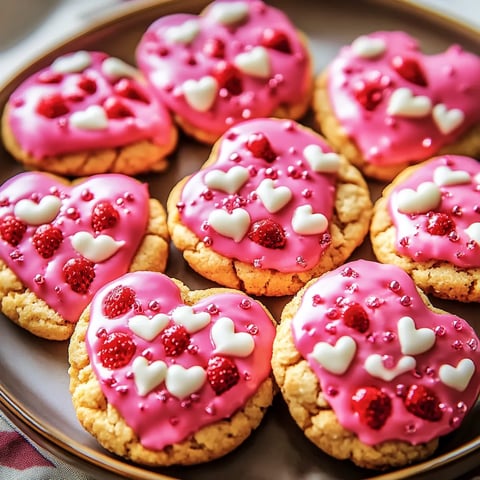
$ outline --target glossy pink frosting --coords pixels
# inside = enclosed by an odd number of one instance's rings
[[[420,262],[431,260],[439,260],[448,262],[463,268],[480,267],[480,236],[473,233],[467,234],[470,226],[480,222],[480,165],[477,160],[468,157],[452,155],[445,155],[431,160],[423,165],[409,177],[394,188],[389,198],[388,205],[389,213],[396,230],[396,238],[395,247],[397,252]],[[421,183],[428,182],[435,182],[435,170],[446,167],[451,170],[450,176],[454,178],[456,172],[466,172],[471,179],[442,186],[437,177],[438,187],[441,193],[441,200],[438,205],[427,212],[409,214],[399,211],[398,195],[402,190],[409,189],[416,191]],[[456,227],[444,235],[435,235],[428,232],[427,227],[430,215],[437,212],[447,214]]]
[[[467,322],[451,314],[438,314],[431,311],[422,302],[410,277],[398,267],[359,260],[347,264],[321,277],[308,288],[292,321],[292,330],[296,347],[312,368],[320,382],[322,390],[342,426],[356,434],[362,442],[372,445],[389,440],[401,440],[414,444],[420,444],[450,432],[460,425],[469,409],[474,405],[480,390],[479,374],[480,366],[479,339]],[[379,355],[386,371],[392,373],[406,355],[402,351],[418,331],[408,333],[407,337],[400,343],[399,320],[407,316],[413,319],[416,330],[426,329],[421,334],[429,333],[434,345],[424,347],[422,352],[407,354],[415,359],[415,367],[398,374],[388,381],[367,372],[367,357]],[[389,397],[392,405],[391,413],[382,427],[378,429],[371,428],[360,421],[359,417],[352,408],[352,396],[361,387],[376,387]],[[344,374],[332,374],[313,357],[315,345],[324,342],[335,346],[341,337],[348,337],[356,343],[356,351]],[[436,395],[442,415],[438,420],[426,420],[406,410],[403,397],[412,385],[428,387]],[[342,317],[342,309],[351,302],[359,303],[368,314],[369,327],[362,333],[346,325]],[[440,378],[442,369],[456,368],[462,360],[473,369],[465,380],[467,384],[463,391],[448,386]]]
[[[161,332],[149,342],[129,329],[129,322],[133,316],[140,314],[150,318],[162,313],[170,318],[167,328],[175,324],[171,314],[176,308],[184,306],[178,287],[166,275],[150,272],[138,272],[125,275],[102,288],[93,299],[86,342],[91,364],[108,402],[115,407],[138,436],[143,446],[152,450],[160,450],[168,446],[182,441],[205,426],[230,417],[243,406],[270,374],[270,364],[275,327],[259,303],[239,292],[216,294],[205,298],[192,306],[195,314],[203,313],[209,315],[209,322],[199,330],[191,334],[188,348],[178,356],[167,356],[161,341]],[[177,365],[187,368],[196,367],[207,368],[208,361],[217,347],[212,331],[214,325],[226,316],[233,321],[235,333],[249,334],[255,346],[249,355],[242,357],[232,354],[223,354],[234,362],[239,372],[239,382],[218,396],[207,381],[181,399],[170,393],[164,380],[144,395],[140,395],[137,389],[132,365],[136,358],[142,356],[151,364],[158,361],[165,362],[167,368]],[[127,365],[114,369],[105,368],[99,360],[98,353],[102,344],[101,338],[105,333],[122,332],[132,337],[136,347],[134,357]],[[136,295],[136,307],[128,312],[113,319],[104,317],[103,303],[105,296],[117,285],[133,288]]]
[[[63,234],[63,240],[51,258],[43,258],[33,246],[32,237],[40,225],[29,224],[26,220],[26,230],[19,244],[15,247],[0,237],[0,257],[28,289],[32,291],[67,321],[75,323],[97,289],[127,271],[143,237],[141,233],[145,231],[148,221],[149,209],[148,205],[149,197],[147,186],[127,176],[119,174],[96,175],[71,187],[56,181],[52,176],[37,172],[28,172],[14,176],[0,187],[0,225],[8,215],[16,216],[14,210],[21,200],[27,199],[38,205],[46,197],[55,197],[61,200],[58,212],[48,224],[59,228]],[[75,293],[65,281],[62,268],[69,259],[82,257],[81,253],[73,246],[72,239],[77,232],[87,232],[95,238],[103,234],[118,242],[124,242],[108,259],[94,262],[95,277],[86,294]],[[118,221],[114,226],[99,232],[94,232],[91,225],[92,209],[100,201],[109,201],[118,213]]]
[[[177,14],[163,17],[154,22],[144,35],[137,49],[137,63],[155,89],[158,95],[171,110],[196,128],[219,136],[234,124],[247,119],[270,116],[282,105],[293,105],[303,102],[309,91],[311,80],[308,54],[295,28],[284,13],[258,0],[247,0],[240,2],[216,1],[211,3],[203,15]],[[273,48],[266,48],[269,70],[268,75],[260,76],[237,71],[242,83],[241,93],[232,95],[226,88],[219,88],[212,104],[206,111],[199,111],[188,104],[182,90],[184,82],[192,79],[197,81],[207,76],[211,76],[220,62],[225,62],[231,66],[238,55],[248,52],[261,44],[262,33],[269,27],[275,28],[287,36],[290,49],[289,53]],[[247,15],[237,22],[226,25],[220,22],[212,12],[217,6],[227,6],[232,4],[244,4],[248,9]],[[198,21],[199,31],[190,42],[175,42],[167,35],[170,29],[184,26],[192,21]],[[213,40],[222,42],[225,51],[216,57],[208,53],[206,45]]]
[[[331,148],[317,135],[303,129],[294,121],[273,119],[255,119],[233,126],[221,139],[215,163],[193,175],[183,188],[179,205],[181,221],[213,250],[229,258],[237,259],[259,268],[270,268],[283,272],[304,271],[316,266],[323,252],[331,245],[327,226],[325,232],[309,235],[296,233],[292,227],[292,219],[297,208],[304,205],[311,205],[313,213],[322,213],[327,220],[331,219],[334,204],[336,173],[315,172],[303,154],[305,147],[316,144],[325,152],[332,152]],[[208,222],[210,213],[217,210],[232,212],[237,209],[246,210],[250,218],[250,226],[255,222],[266,218],[274,220],[284,229],[286,241],[285,246],[277,249],[267,248],[251,240],[247,233],[238,242],[215,230]],[[213,170],[229,171],[236,166],[241,166],[248,170],[248,179],[235,193],[231,194],[206,185],[206,175]],[[271,178],[275,188],[287,187],[292,195],[290,201],[274,214],[268,211],[256,192],[261,182]],[[245,146],[250,138],[257,133],[265,134],[277,156],[274,161],[268,162],[253,155]]]
[[[402,32],[374,32],[365,37],[385,42],[385,49],[377,55],[367,58],[357,55],[351,45],[343,47],[328,69],[328,90],[330,101],[336,116],[346,133],[357,145],[366,161],[372,164],[387,165],[411,161],[417,161],[431,157],[442,147],[452,143],[472,127],[480,122],[480,86],[477,80],[480,75],[480,57],[465,51],[458,45],[451,46],[445,52],[433,55],[426,55],[421,52],[417,40]],[[442,133],[436,124],[431,113],[417,118],[389,114],[387,110],[393,92],[400,88],[408,88],[416,96],[427,96],[433,105],[444,104],[448,110],[459,109],[463,114],[464,118],[460,125],[447,133]],[[355,91],[361,83],[369,79],[378,78],[380,102],[372,110],[368,110],[355,98]],[[425,86],[406,79],[391,65],[394,57],[413,60],[421,71],[426,81]]]
[[[9,100],[10,107],[8,120],[11,130],[22,149],[40,161],[46,157],[94,149],[121,147],[142,140],[148,140],[159,145],[165,145],[169,143],[173,126],[169,113],[151,94],[138,70],[125,71],[117,70],[113,74],[103,68],[105,60],[114,58],[102,52],[79,51],[59,57],[56,61],[65,62],[60,72],[56,71],[55,63],[37,72],[26,80],[14,91]],[[106,125],[99,128],[84,128],[72,124],[72,114],[84,113],[91,105],[105,110],[105,104],[115,101],[130,112],[106,118]],[[59,95],[60,103],[68,110],[51,118],[39,113],[39,104],[51,95]],[[130,81],[141,98],[141,100],[130,94],[120,94],[115,90],[121,81]],[[89,58],[84,67],[78,59],[85,56]],[[81,87],[85,79],[91,80],[91,84]],[[71,59],[71,67],[67,64]]]

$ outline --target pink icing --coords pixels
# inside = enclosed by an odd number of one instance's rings
[[[194,313],[208,313],[210,317],[209,323],[191,335],[188,348],[178,356],[167,356],[161,340],[162,332],[149,342],[129,329],[128,321],[137,313],[151,318],[160,313],[170,316],[167,328],[175,323],[171,316],[173,310],[184,305],[178,287],[165,275],[149,272],[137,272],[124,276],[101,289],[92,301],[90,320],[86,341],[88,352],[93,369],[109,402],[118,410],[138,436],[145,447],[154,450],[160,450],[169,445],[181,442],[204,426],[232,416],[257,390],[259,386],[270,374],[270,362],[275,331],[274,325],[259,303],[241,293],[229,293],[217,294],[204,298],[193,306]],[[169,369],[172,365],[180,365],[186,368],[199,366],[205,369],[216,347],[211,328],[224,316],[233,320],[236,334],[242,332],[250,335],[254,342],[254,349],[248,356],[242,357],[233,354],[225,356],[234,361],[239,373],[238,383],[218,396],[206,380],[197,390],[181,399],[170,393],[164,381],[142,396],[137,392],[132,364],[137,357],[144,356],[150,364],[161,359]],[[98,359],[104,333],[123,332],[133,338],[136,347],[134,357],[127,365],[114,369],[105,368]],[[134,310],[112,319],[104,317],[103,302],[106,295],[117,285],[132,287],[136,294],[136,305]]]
[[[88,56],[90,63],[79,71],[56,72],[51,65],[39,71],[22,83],[10,97],[9,124],[17,141],[25,151],[40,160],[45,157],[92,149],[111,148],[122,146],[143,140],[150,140],[159,145],[168,144],[173,126],[168,112],[152,95],[140,77],[140,72],[134,70],[113,75],[101,69],[106,59],[113,59],[104,53],[79,51],[56,59],[62,61],[72,59],[75,55]],[[116,102],[124,112],[107,113],[106,126],[99,128],[84,128],[72,124],[72,114],[86,111],[88,107],[97,106],[105,110],[111,102]],[[61,105],[55,116],[51,118],[39,112],[41,102],[55,94],[59,96],[57,108]],[[131,83],[141,99],[121,88],[127,81]],[[71,70],[76,70],[74,60]]]
[[[26,230],[17,246],[12,245],[0,237],[0,257],[28,288],[55,310],[67,321],[75,322],[91,299],[94,292],[104,284],[128,271],[129,266],[142,238],[139,232],[144,232],[148,221],[148,202],[149,198],[147,186],[129,177],[118,174],[97,175],[72,187],[60,183],[46,173],[28,172],[17,175],[6,182],[0,189],[0,231],[7,216],[15,216],[14,209],[22,199],[29,199],[38,204],[44,198],[53,196],[61,199],[60,209],[52,221],[47,223],[59,228],[63,234],[63,240],[51,258],[43,258],[34,247],[31,239],[38,227],[25,221]],[[124,242],[108,259],[94,262],[95,277],[86,294],[74,292],[65,281],[62,269],[65,263],[71,258],[81,258],[82,254],[73,247],[72,236],[78,232],[87,232],[98,238],[99,234],[107,235],[118,242]],[[115,225],[99,232],[94,232],[91,225],[92,209],[100,201],[109,201],[120,216]]]
[[[414,444],[419,444],[448,433],[459,426],[468,410],[474,405],[480,390],[479,376],[480,362],[479,341],[474,331],[467,322],[452,314],[437,314],[429,310],[421,300],[410,277],[398,267],[360,260],[345,265],[324,275],[308,288],[292,321],[292,330],[296,347],[318,377],[323,392],[342,426],[358,435],[362,442],[372,445],[388,440],[402,440]],[[388,382],[367,372],[366,359],[372,355],[381,355],[384,369],[393,371],[402,357],[403,343],[408,344],[411,340],[412,332],[401,344],[399,330],[399,320],[406,315],[414,320],[416,330],[428,329],[433,344],[408,355],[416,360],[415,368],[408,369]],[[389,396],[391,403],[391,413],[382,427],[377,429],[366,426],[352,408],[352,396],[361,387],[376,387]],[[356,351],[344,374],[332,374],[313,357],[314,347],[322,341],[334,346],[343,335],[355,341]],[[412,385],[428,387],[436,395],[441,413],[441,419],[425,420],[405,409],[404,397]],[[473,365],[475,369],[466,377],[467,386],[461,391],[445,384],[440,373],[446,366],[457,367],[462,360]],[[369,325],[363,333],[344,324],[342,309],[353,302],[360,304],[367,313]]]
[[[395,247],[398,252],[417,261],[440,260],[446,261],[463,268],[480,267],[480,236],[467,233],[467,229],[473,224],[480,222],[480,164],[474,159],[462,156],[447,155],[433,159],[416,171],[402,183],[397,185],[389,198],[388,207],[391,218],[396,229],[396,240]],[[470,176],[470,181],[448,185],[438,186],[441,192],[441,202],[437,207],[423,213],[415,214],[408,214],[398,211],[398,193],[407,188],[416,190],[421,183],[428,182],[434,182],[434,173],[438,167],[448,167],[454,172],[467,172]],[[432,234],[427,231],[427,225],[433,212],[439,212],[447,214],[456,227],[443,235]]]
[[[298,234],[292,229],[292,219],[298,206],[311,205],[313,213],[322,213],[327,220],[331,219],[335,193],[335,173],[326,173],[314,171],[303,154],[305,147],[318,144],[324,152],[331,152],[330,148],[319,136],[302,129],[294,121],[267,119],[255,119],[234,126],[222,138],[215,163],[193,175],[183,188],[179,208],[182,222],[211,248],[222,255],[252,264],[258,268],[272,268],[279,271],[303,271],[315,266],[322,254],[330,244],[328,229],[324,232],[310,235]],[[286,240],[284,248],[267,248],[251,240],[247,232],[240,241],[236,241],[216,231],[208,222],[211,212],[219,209],[230,212],[240,209],[247,211],[250,217],[250,227],[254,222],[267,218],[274,220],[283,228]],[[250,172],[246,183],[232,195],[217,189],[206,187],[205,180],[207,173],[213,170],[229,171],[234,166],[243,166]],[[285,186],[293,193],[290,201],[277,212],[269,213],[256,193],[259,184],[266,178],[273,179],[275,188]],[[248,140],[256,133],[264,133],[277,155],[272,163],[254,156],[246,147]]]
[[[357,145],[366,161],[373,164],[386,165],[425,159],[436,153],[440,148],[453,142],[474,125],[480,122],[480,85],[476,79],[480,76],[480,58],[456,45],[450,47],[443,54],[425,55],[420,51],[417,41],[403,32],[374,32],[366,38],[384,40],[386,47],[385,51],[369,58],[363,58],[355,54],[351,45],[343,47],[329,68],[328,89],[330,100],[336,116],[347,134]],[[430,113],[418,118],[387,114],[387,110],[393,91],[407,87],[415,95],[428,97],[433,105],[444,104],[449,110],[458,109],[463,113],[464,119],[457,127],[447,133],[442,133]],[[425,86],[404,78],[392,66],[392,59],[398,56],[416,63],[426,81]],[[355,92],[363,83],[372,81],[379,104],[369,111],[355,98]]]
[[[152,24],[143,37],[137,49],[137,62],[161,98],[170,109],[197,128],[219,136],[230,126],[246,119],[271,116],[279,106],[301,103],[308,94],[310,76],[308,55],[294,27],[284,13],[257,0],[248,0],[242,3],[248,6],[248,14],[242,21],[226,26],[218,22],[211,13],[214,7],[238,2],[213,2],[202,16],[179,14],[162,17]],[[198,111],[186,102],[182,87],[185,81],[214,75],[215,70],[222,61],[232,66],[236,56],[262,44],[262,34],[268,27],[273,27],[287,36],[290,49],[287,53],[274,48],[266,48],[270,70],[266,78],[236,71],[242,84],[241,92],[232,94],[225,88],[219,88],[212,105],[207,111]],[[198,33],[189,44],[169,40],[167,33],[170,28],[182,26],[193,20],[198,21],[200,28]],[[208,44],[213,40],[223,42],[224,53],[215,57],[208,53]]]

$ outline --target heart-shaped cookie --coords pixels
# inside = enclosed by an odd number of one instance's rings
[[[102,288],[93,298],[89,311],[83,316],[71,341],[70,351],[86,348],[90,365],[108,404],[116,409],[123,420],[134,432],[142,447],[151,451],[160,452],[167,446],[182,443],[205,427],[231,417],[243,408],[269,378],[272,347],[275,330],[273,319],[262,305],[241,292],[222,289],[190,291],[181,283],[162,274],[150,272],[136,272],[127,274]],[[83,368],[76,363],[82,358],[72,355],[72,373],[76,386],[79,379],[75,377]],[[87,400],[79,392],[73,392],[74,406]],[[176,455],[168,456],[164,463],[177,461]],[[235,435],[239,443],[245,435]],[[92,429],[91,422],[86,422],[86,429]],[[220,444],[217,452],[226,453]],[[210,450],[209,457],[219,455]],[[105,435],[101,435],[100,442],[105,441]],[[270,384],[270,402],[272,397],[272,389]]]

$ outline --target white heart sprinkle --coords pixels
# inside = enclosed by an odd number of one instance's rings
[[[192,307],[188,306],[181,306],[174,309],[172,313],[172,317],[175,322],[176,323],[184,326],[186,330],[190,333],[194,333],[202,329],[210,323],[211,317],[208,312],[201,312],[195,313]]]
[[[221,209],[216,209],[211,212],[208,218],[208,222],[214,230],[222,235],[232,239],[236,242],[240,242],[247,232],[250,225],[250,216],[246,210],[240,208],[236,208],[230,213]]]
[[[170,320],[168,316],[164,314],[160,313],[150,319],[144,315],[136,315],[130,318],[128,322],[129,329],[138,336],[148,341],[152,341],[161,331],[163,331],[168,324]]]
[[[200,25],[198,19],[190,19],[180,25],[171,27],[166,30],[165,35],[167,40],[173,43],[188,45],[196,38],[200,31]]]
[[[357,347],[353,338],[348,336],[341,336],[334,346],[326,342],[318,342],[315,346],[311,355],[325,370],[337,375],[342,375],[347,371],[355,355]]]
[[[471,181],[471,177],[469,173],[465,171],[461,170],[453,170],[446,166],[440,166],[435,169],[433,176],[434,183],[438,185],[438,186],[455,185],[470,183]]]
[[[235,57],[234,62],[235,66],[244,73],[253,76],[261,78],[268,78],[270,74],[270,61],[268,51],[264,47],[258,46],[249,51],[239,54]]]
[[[378,354],[372,354],[365,359],[364,366],[365,370],[372,376],[388,382],[400,375],[414,369],[416,365],[416,361],[414,357],[408,356],[403,356],[393,368],[386,368],[383,362],[382,356]]]
[[[132,368],[135,384],[137,391],[140,396],[145,396],[163,382],[166,376],[167,368],[166,364],[162,361],[158,360],[149,364],[147,358],[140,356],[133,361]]]
[[[351,47],[354,53],[357,57],[364,58],[374,58],[384,53],[386,49],[386,45],[384,40],[380,38],[371,37],[365,36],[360,36],[352,42]]]
[[[210,188],[219,190],[231,194],[237,193],[240,188],[245,184],[249,177],[249,172],[246,168],[239,165],[235,165],[226,172],[217,169],[208,171],[205,176],[205,184]]]
[[[235,332],[235,324],[229,317],[220,317],[213,325],[211,329],[211,335],[215,348],[215,353],[230,355],[240,357],[247,357],[253,352],[255,345],[253,337],[248,332]]]
[[[471,359],[464,358],[454,368],[452,365],[446,364],[441,365],[439,369],[439,377],[442,383],[449,387],[461,392],[463,392],[467,387],[475,371],[475,365]]]
[[[391,95],[387,109],[387,114],[394,116],[400,116],[417,118],[426,116],[430,114],[432,107],[431,101],[428,97],[420,95],[415,97],[409,88],[403,87],[394,91]]]
[[[14,208],[14,213],[16,217],[31,225],[39,225],[51,222],[57,215],[60,210],[61,205],[61,201],[57,196],[51,195],[46,195],[37,203],[29,199],[23,199],[17,202]]]
[[[209,110],[215,101],[218,89],[218,84],[215,78],[208,76],[204,76],[199,80],[189,79],[183,83],[182,88],[186,102],[197,111],[204,112]]]
[[[101,106],[95,105],[91,105],[85,110],[72,113],[70,120],[71,125],[79,129],[84,130],[100,130],[108,128],[108,118],[105,111]]]
[[[465,233],[469,236],[470,239],[474,241],[478,244],[480,245],[480,222],[476,222],[471,224],[465,229]]]
[[[199,390],[205,382],[206,378],[206,373],[204,369],[197,365],[189,368],[185,368],[177,364],[173,364],[168,369],[165,382],[167,390],[174,396],[180,399],[182,399]]]
[[[428,328],[423,328],[417,329],[414,321],[411,317],[405,316],[400,319],[397,324],[398,335],[402,354],[407,355],[418,355],[429,350],[435,343],[435,335],[434,331]]]
[[[137,69],[118,58],[114,57],[107,57],[102,63],[102,72],[109,77],[113,79],[123,78],[121,77],[133,78],[139,75],[139,71]]]
[[[85,231],[81,231],[74,234],[71,238],[71,242],[74,249],[87,259],[95,263],[100,263],[106,260],[115,254],[125,243],[124,241],[117,241],[108,235],[102,234],[96,237],[95,237],[90,233]]]
[[[451,109],[447,109],[446,105],[441,103],[434,106],[432,111],[432,115],[435,123],[440,131],[445,135],[449,134],[460,126],[463,122],[465,117],[463,111],[459,109],[455,108]]]
[[[248,5],[246,2],[238,1],[234,1],[232,2],[214,3],[208,12],[208,16],[218,23],[225,25],[230,25],[237,23],[246,19],[248,15]]]
[[[312,206],[310,205],[304,205],[296,208],[291,222],[293,230],[298,234],[303,235],[313,235],[325,232],[328,226],[328,220],[322,213],[313,213]]]
[[[262,181],[257,188],[256,192],[262,203],[268,212],[275,213],[283,208],[292,198],[292,191],[286,186],[281,186],[275,187],[273,179],[267,179],[262,180]]]
[[[73,73],[77,73],[81,72],[86,68],[90,66],[92,62],[91,56],[88,52],[84,51],[79,51],[72,54],[62,56],[58,58],[52,63],[51,68],[53,71],[64,74]]]
[[[416,214],[425,213],[438,207],[441,201],[441,192],[438,186],[432,182],[424,182],[418,186],[417,190],[407,188],[400,190],[397,194],[397,205],[398,211],[408,214]]]
[[[320,173],[336,173],[340,166],[340,159],[339,155],[333,152],[323,152],[322,148],[318,145],[314,144],[310,144],[303,149],[303,154],[305,158],[308,162],[313,170]]]

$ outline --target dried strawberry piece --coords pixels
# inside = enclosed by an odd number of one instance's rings
[[[96,81],[92,78],[85,75],[82,75],[79,80],[77,84],[78,87],[85,92],[89,94],[91,94],[95,93],[97,89],[97,85]]]
[[[246,148],[257,158],[261,158],[265,160],[270,163],[276,159],[277,155],[271,146],[270,142],[266,136],[262,133],[252,133],[249,137],[246,144]]]
[[[369,75],[364,78],[358,80],[353,86],[353,92],[356,99],[366,110],[373,111],[381,102],[383,100],[385,88],[390,84],[390,79],[386,76],[374,71],[369,73]]]
[[[108,292],[103,301],[103,312],[106,317],[111,319],[119,316],[129,311],[135,302],[135,292],[132,288],[121,285],[118,285]]]
[[[253,223],[247,235],[250,240],[266,248],[273,249],[283,249],[286,243],[286,238],[284,230],[280,224],[269,218],[266,218]]]
[[[442,417],[443,413],[440,406],[440,402],[434,392],[430,389],[424,386],[415,384],[410,386],[404,399],[404,403],[407,410],[414,415],[428,421],[439,421]]]
[[[58,93],[54,93],[45,96],[41,98],[37,105],[36,111],[41,115],[50,118],[56,118],[66,114],[70,111],[63,97]]]
[[[219,61],[215,66],[212,73],[221,88],[225,88],[231,95],[238,95],[242,93],[243,89],[243,85],[241,75],[235,66],[229,63],[224,61]]]
[[[98,356],[102,365],[106,368],[113,369],[117,369],[123,367],[129,363],[136,350],[136,346],[133,340],[129,334],[121,332],[113,332],[101,338],[102,343],[98,351]]]
[[[134,116],[132,111],[122,102],[116,98],[110,97],[104,101],[103,106],[108,118],[113,119],[118,119],[130,117]]]
[[[217,395],[220,395],[231,388],[238,383],[240,376],[237,367],[233,361],[229,358],[217,355],[209,359],[206,373],[208,382]]]
[[[27,225],[23,221],[16,217],[12,215],[8,215],[0,220],[0,234],[3,240],[4,240],[13,246],[17,246],[20,243],[27,228]]]
[[[455,230],[456,225],[452,218],[451,218],[449,214],[440,212],[428,212],[427,215],[426,231],[432,235],[443,236],[447,235],[451,232]]]
[[[346,305],[346,306],[343,310],[342,315],[343,321],[345,325],[356,330],[361,333],[365,333],[369,328],[369,320],[368,315],[364,308],[360,304],[353,302]]]
[[[399,55],[392,58],[391,63],[393,68],[401,77],[410,82],[423,87],[427,86],[427,81],[424,73],[422,69],[418,63],[416,59],[402,56]]]
[[[271,48],[280,51],[284,53],[291,54],[292,52],[290,44],[288,37],[284,32],[274,28],[267,28],[263,31],[260,43],[261,45],[267,48]]]
[[[352,409],[358,416],[360,422],[375,430],[378,430],[382,428],[391,414],[392,410],[391,400],[389,396],[377,388],[372,386],[359,388],[352,397],[351,402]]]
[[[108,201],[99,201],[92,209],[91,226],[94,231],[97,232],[111,228],[115,226],[119,220],[120,216],[118,212],[112,204]]]
[[[65,281],[75,293],[84,294],[88,292],[89,288],[95,277],[94,263],[83,257],[69,259],[65,264],[62,269]]]
[[[178,356],[184,352],[188,346],[190,342],[190,336],[188,332],[183,325],[176,324],[172,326],[165,329],[162,333],[161,337],[161,341],[164,347],[166,355],[171,356]]]
[[[203,52],[208,56],[216,58],[224,58],[225,52],[225,43],[221,39],[217,38],[208,38],[203,47]]]
[[[149,102],[148,98],[140,91],[131,79],[126,78],[122,78],[114,85],[113,89],[115,93],[123,97],[133,100],[142,102],[148,104]]]
[[[50,224],[46,224],[38,227],[32,237],[32,244],[39,254],[44,258],[51,258],[63,241],[63,233],[59,228]]]

